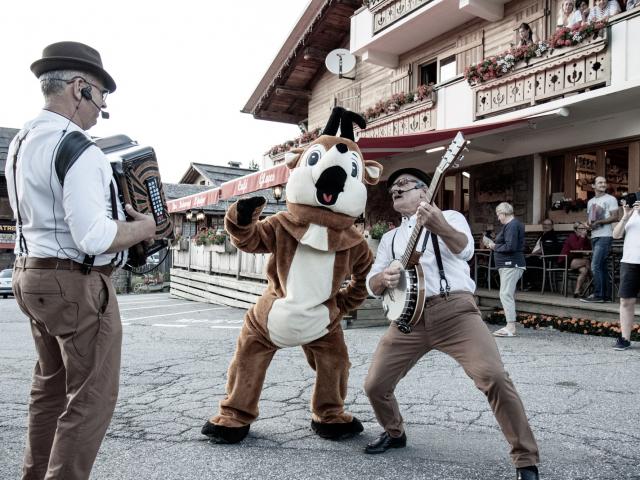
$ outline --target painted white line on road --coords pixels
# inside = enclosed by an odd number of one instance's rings
[[[144,309],[160,308],[164,308],[177,306],[181,306],[190,305],[187,303],[178,303],[166,305],[157,305],[157,302],[154,302],[154,304],[149,306],[138,307],[121,309],[121,312]]]
[[[154,324],[151,326],[156,327],[161,327],[178,328],[182,328],[187,327],[187,325],[183,325],[167,324]]]
[[[190,311],[172,313],[155,315],[147,316],[143,317],[127,318],[125,319],[129,322],[136,320],[140,320],[145,319],[162,317],[179,315],[191,313],[196,313],[213,310],[225,309],[229,307],[212,307],[212,308],[192,310]]]

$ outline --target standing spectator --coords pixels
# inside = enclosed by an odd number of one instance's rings
[[[558,28],[562,27],[566,27],[570,25],[570,20],[572,15],[574,11],[574,0],[563,0],[561,3],[560,9],[558,13],[556,24]]]
[[[618,220],[618,203],[614,197],[606,193],[607,183],[605,177],[599,176],[594,179],[592,186],[596,195],[587,203],[588,226],[591,230],[591,238],[593,249],[591,268],[594,278],[594,293],[580,301],[595,303],[601,303],[610,297],[611,288],[607,262],[611,247],[613,228],[611,224]]]
[[[516,335],[516,324],[515,291],[518,283],[526,267],[524,253],[524,236],[525,232],[524,225],[514,217],[513,206],[506,202],[502,202],[496,208],[496,215],[503,227],[494,241],[486,240],[485,245],[494,251],[494,258],[496,266],[499,270],[500,280],[500,299],[504,310],[507,323],[506,327],[497,330],[493,335],[504,337],[512,337]]]
[[[595,5],[590,11],[587,21],[588,23],[599,21],[603,21],[608,20],[608,18],[621,12],[621,7],[617,0],[596,0]]]
[[[573,298],[579,298],[584,282],[588,276],[590,271],[588,259],[581,253],[571,253],[574,251],[581,251],[591,250],[591,243],[587,236],[588,228],[586,223],[576,222],[574,225],[574,232],[569,235],[565,241],[562,248],[561,255],[567,255],[568,269],[580,271],[577,279],[574,291]]]
[[[628,0],[626,4],[626,11],[628,11],[640,5],[640,0]]]
[[[621,334],[614,347],[615,350],[627,350],[631,344],[630,340],[631,330],[633,324],[636,299],[640,291],[640,200],[636,200],[632,206],[627,205],[623,199],[623,207],[624,213],[622,218],[613,231],[613,238],[617,239],[625,237],[620,269],[620,314]]]
[[[575,6],[577,6],[571,15],[569,20],[568,27],[574,27],[579,26],[587,22],[589,16],[590,10],[588,1],[584,0],[576,0]]]
[[[524,46],[533,44],[538,42],[538,38],[533,32],[531,26],[527,23],[522,23],[518,29],[518,37],[517,46]]]

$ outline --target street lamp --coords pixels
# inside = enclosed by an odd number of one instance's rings
[[[277,204],[282,198],[283,193],[283,189],[282,185],[275,185],[272,190],[273,196]]]
[[[201,221],[205,219],[205,214],[203,210],[200,210],[196,215],[196,219],[197,221]]]
[[[186,213],[186,220],[188,221],[192,221],[194,217],[194,212],[191,210]]]

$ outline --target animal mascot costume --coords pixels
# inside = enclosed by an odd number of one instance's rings
[[[381,164],[364,160],[353,136],[353,122],[365,128],[364,118],[336,106],[322,135],[305,149],[295,149],[285,159],[291,171],[286,190],[287,210],[259,221],[266,200],[262,197],[243,198],[230,207],[225,218],[225,226],[235,246],[246,253],[271,253],[266,272],[268,281],[265,292],[246,314],[233,359],[229,367],[225,399],[220,402],[218,414],[206,422],[201,432],[217,443],[237,443],[245,438],[252,422],[258,417],[258,405],[267,369],[276,351],[280,348],[302,346],[308,362],[317,375],[311,402],[312,428],[321,438],[342,439],[362,432],[363,428],[359,420],[344,410],[350,362],[340,323],[344,314],[357,308],[367,296],[365,280],[372,263],[372,255],[366,242],[354,225],[356,218],[364,212],[367,198],[366,184],[377,184],[382,172]]]

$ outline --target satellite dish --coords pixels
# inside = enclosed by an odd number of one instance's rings
[[[328,70],[333,74],[337,74],[340,79],[344,78],[346,79],[355,80],[355,77],[347,77],[343,75],[350,72],[356,67],[356,59],[354,55],[349,52],[351,51],[341,48],[332,51],[328,54],[325,60],[325,64]]]

